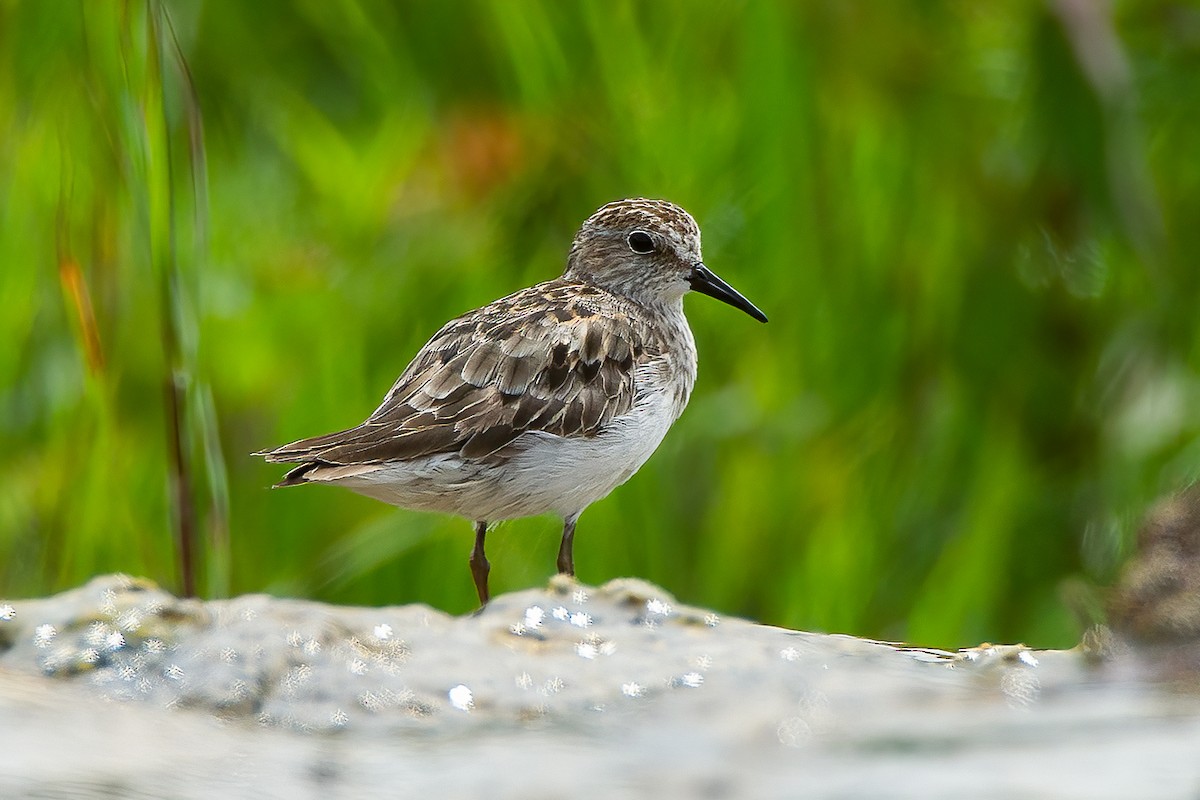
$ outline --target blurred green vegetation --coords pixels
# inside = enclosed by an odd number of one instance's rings
[[[0,0],[0,474],[0,596],[44,594],[116,569],[179,586],[178,531],[194,534],[201,595],[266,591],[370,605],[422,601],[459,613],[473,607],[467,522],[394,509],[334,488],[267,489],[282,471],[247,455],[255,449],[359,423],[429,335],[448,317],[560,272],[573,231],[602,202],[640,195],[670,198],[692,211],[704,229],[706,262],[770,314],[766,327],[702,296],[687,301],[702,364],[691,406],[640,475],[583,515],[575,551],[582,581],[641,575],[688,601],[774,623],[957,647],[988,639],[1070,646],[1081,628],[1070,607],[1112,577],[1143,507],[1200,475],[1200,11],[1189,2],[715,2],[473,2]],[[553,571],[559,523],[543,518],[506,523],[489,539],[494,592],[541,584]]]

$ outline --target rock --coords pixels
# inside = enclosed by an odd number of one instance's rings
[[[1200,644],[1200,483],[1189,489],[1159,502],[1148,514],[1138,534],[1135,554],[1125,566],[1121,580],[1111,600],[1109,612],[1112,626],[1123,635],[1141,643]]]
[[[610,797],[923,797],[952,791],[970,797],[1186,797],[1200,785],[1200,698],[1153,682],[1136,658],[1117,656],[1096,664],[1077,652],[988,645],[953,653],[767,627],[681,605],[661,589],[637,580],[619,580],[594,589],[556,578],[548,588],[499,596],[481,613],[457,618],[424,606],[348,608],[257,595],[209,602],[178,599],[144,581],[111,575],[51,598],[0,603],[0,796],[211,797]]]

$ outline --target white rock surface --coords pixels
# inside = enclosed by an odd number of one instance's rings
[[[536,797],[932,797],[1195,797],[1200,785],[1200,699],[1185,687],[1150,678],[1131,653],[1098,665],[1077,653],[986,646],[956,654],[906,649],[847,637],[784,631],[681,606],[656,586],[628,579],[593,589],[557,579],[547,588],[499,596],[482,613],[455,618],[424,606],[367,609],[255,596],[208,602],[179,600],[143,581],[110,575],[54,598],[1,601],[0,676],[0,797],[486,797],[490,800]]]

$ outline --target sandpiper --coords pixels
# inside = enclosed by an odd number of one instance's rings
[[[447,322],[417,354],[367,420],[354,428],[298,441],[255,454],[270,462],[298,464],[276,485],[335,484],[403,508],[451,513],[475,521],[475,540],[469,563],[481,605],[489,600],[485,536],[489,522],[552,513],[564,519],[557,569],[573,576],[573,539],[577,520],[585,508],[628,480],[650,457],[687,404],[696,377],[697,361],[694,339],[683,312],[682,297],[690,290],[708,294],[766,323],[765,314],[702,263],[700,228],[681,207],[662,200],[628,199],[604,205],[587,220],[574,238],[562,276],[504,297]]]

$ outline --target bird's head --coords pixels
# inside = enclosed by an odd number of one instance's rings
[[[638,198],[622,200],[604,205],[586,220],[573,241],[564,277],[583,281],[650,305],[676,303],[690,290],[701,292],[740,309],[761,322],[768,321],[762,311],[705,266],[702,260],[700,231],[694,219],[681,207],[665,201]]]

